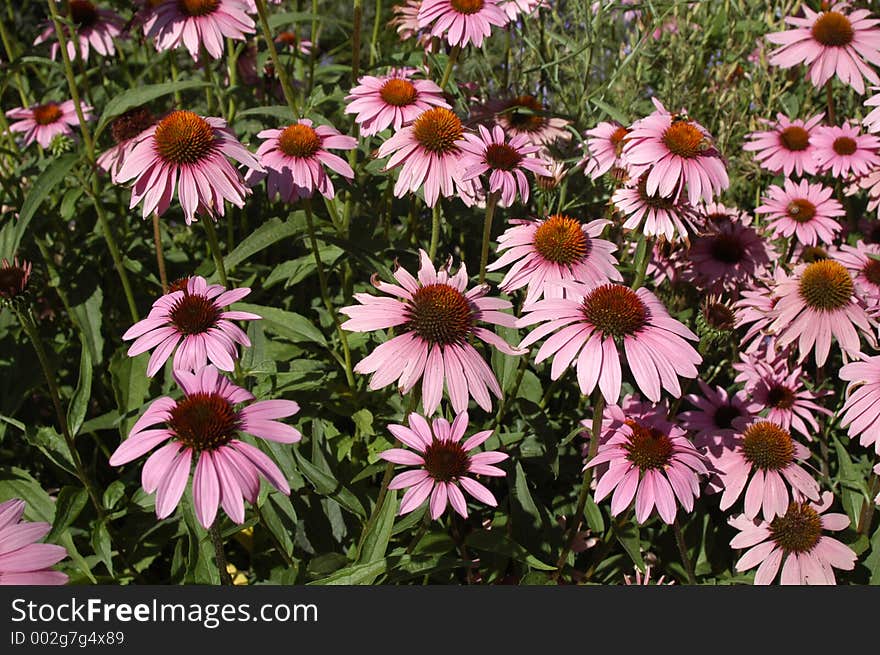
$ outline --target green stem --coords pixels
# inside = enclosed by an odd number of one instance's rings
[[[343,351],[346,379],[350,388],[354,389],[356,385],[353,375],[350,350],[345,332],[342,328],[330,298],[327,281],[326,274],[320,254],[314,224],[311,203],[311,198],[306,198],[304,203],[309,239],[315,260],[322,300],[333,322],[340,339]]]
[[[376,0],[375,8],[375,12],[371,37],[369,65],[372,68],[378,55],[377,43],[381,25],[381,20],[383,5],[383,0]]]
[[[217,233],[212,218],[208,217],[201,222],[203,223],[208,237],[209,245],[215,262],[216,272],[221,284],[225,287],[229,288],[229,284],[226,272],[222,253],[220,247]]]
[[[857,526],[857,531],[859,535],[867,533],[870,529],[875,509],[875,503],[874,499],[880,491],[880,476],[874,473],[869,476],[868,485],[868,497],[863,501],[863,505],[861,509]]]
[[[309,57],[309,68],[307,88],[307,94],[311,94],[314,83],[314,77],[317,54],[318,34],[318,0],[312,0],[311,5],[312,17],[310,34],[311,46]]]
[[[15,54],[5,26],[4,21],[0,20],[0,38],[2,40],[7,57],[7,61],[11,63],[15,58]],[[13,75],[13,79],[24,108],[28,107],[30,103],[25,91],[20,74],[17,70]]]
[[[289,554],[279,538],[269,526],[265,520],[258,505],[254,504],[253,507],[261,525],[265,528],[271,539],[284,560],[287,566],[296,571],[299,567],[298,563]]]
[[[404,552],[407,554],[411,554],[424,536],[431,524],[430,511],[427,507],[426,509],[418,529]]]
[[[395,464],[392,462],[387,462],[376,503],[370,516],[361,534],[361,537],[357,546],[356,553],[354,560],[358,562],[362,550],[367,538],[374,527],[380,513],[384,505],[387,496],[388,486],[394,474]]]
[[[689,556],[680,525],[677,515],[672,525],[678,549],[687,574],[688,584],[692,585],[696,585],[697,583],[692,562]]]
[[[441,202],[439,198],[438,198],[432,213],[432,227],[430,244],[429,249],[429,256],[432,261],[435,259],[437,252],[439,239],[441,218],[442,213]]]
[[[161,236],[159,213],[154,212],[152,216],[154,242],[156,253],[158,270],[163,293],[164,294],[168,292],[168,282]]]
[[[352,56],[352,61],[351,76],[352,84],[356,83],[358,77],[360,66],[361,34],[363,13],[362,4],[362,0],[353,0],[353,31],[351,40]]]
[[[835,108],[834,103],[832,84],[832,80],[830,78],[826,83],[825,87],[826,91],[826,98],[827,116],[828,124],[832,125],[836,124]]]
[[[268,21],[266,10],[265,0],[255,0],[259,20],[264,39],[267,43],[267,47],[275,70],[279,78],[285,98],[295,117],[299,116],[299,111],[296,98],[287,69],[282,66]]]
[[[558,579],[567,561],[576,533],[580,526],[592,482],[594,467],[585,468],[574,514],[570,518],[564,541],[564,545],[556,564],[556,570],[553,576],[554,580]],[[605,404],[604,397],[599,389],[595,389],[593,393],[593,417],[590,437],[590,441],[587,464],[596,456],[600,442],[602,421]]]
[[[650,260],[653,249],[653,238],[643,237],[647,243],[641,260],[636,263],[637,270],[635,278],[631,288],[635,291],[642,286],[645,280],[648,264]]]
[[[489,194],[486,203],[481,252],[479,280],[480,285],[485,282],[486,268],[488,261],[489,247],[491,239],[492,223],[495,210],[500,195],[497,191]]]
[[[460,53],[461,49],[460,45],[453,46],[453,48],[449,56],[440,85],[441,89],[445,89],[450,80],[452,71]]]
[[[222,585],[229,586],[234,585],[228,569],[228,563],[225,554],[222,539],[217,528],[217,521],[215,521],[207,531],[211,539],[215,553],[216,563],[218,569],[220,580]]]

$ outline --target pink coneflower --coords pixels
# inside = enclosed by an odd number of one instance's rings
[[[91,48],[103,56],[111,56],[115,54],[114,38],[118,38],[122,34],[123,20],[114,11],[97,8],[90,0],[69,0],[69,19],[75,25],[76,39],[71,39],[70,31],[64,25],[68,56],[72,62],[76,57],[76,43],[78,42],[82,61],[87,62]],[[59,47],[56,37],[54,25],[49,22],[34,42],[34,46],[52,40],[50,55],[54,61],[58,53]]]
[[[645,523],[656,506],[658,515],[667,524],[674,523],[679,503],[685,512],[691,512],[700,491],[700,475],[708,473],[704,458],[693,446],[682,429],[666,420],[665,403],[659,407],[652,407],[629,398],[624,408],[612,405],[605,410],[613,421],[595,457],[586,464],[585,468],[606,464],[608,469],[600,471],[594,496],[596,501],[600,501],[614,491],[611,501],[611,515],[616,516],[628,508],[635,497],[635,516],[638,523]]]
[[[842,410],[841,427],[848,427],[848,434],[851,439],[858,435],[862,446],[869,447],[873,445],[876,452],[880,456],[880,356],[864,356],[862,360],[849,363],[841,368],[839,372],[840,379],[848,382],[846,400]]]
[[[464,172],[461,165],[462,148],[465,144],[461,120],[450,110],[440,106],[424,111],[412,124],[402,128],[380,146],[377,154],[379,158],[391,155],[384,170],[389,170],[403,164],[394,189],[395,197],[401,197],[408,192],[417,192],[423,185],[426,204],[431,207],[435,205],[439,196],[448,197],[456,193],[469,205],[473,203],[474,192],[472,183],[463,179]]]
[[[468,276],[464,262],[454,276],[449,273],[449,264],[437,271],[425,251],[421,250],[418,280],[400,266],[393,274],[399,285],[384,283],[374,277],[373,284],[381,291],[393,297],[354,294],[360,305],[344,307],[339,311],[351,318],[342,325],[344,329],[360,332],[396,328],[397,335],[374,349],[372,353],[358,363],[354,371],[364,374],[373,373],[369,386],[377,390],[397,380],[400,393],[407,394],[422,380],[422,405],[427,415],[432,415],[440,403],[444,387],[456,413],[466,411],[470,395],[486,412],[492,408],[490,392],[500,399],[501,390],[494,373],[470,342],[472,336],[511,356],[521,354],[493,332],[479,326],[480,322],[511,327],[515,326],[516,318],[499,310],[511,308],[511,302],[487,296],[489,285],[479,285],[468,291]]]
[[[876,93],[864,102],[864,106],[873,108],[862,120],[862,124],[864,124],[869,132],[875,133],[880,131],[880,87],[872,87],[872,90],[879,93]]]
[[[431,424],[422,416],[414,412],[408,416],[409,427],[392,423],[387,428],[396,438],[411,449],[393,448],[380,453],[381,458],[392,463],[417,467],[398,474],[388,485],[389,490],[407,489],[401,500],[399,514],[403,515],[417,509],[430,497],[429,507],[431,519],[437,520],[450,505],[460,516],[467,518],[468,514],[466,501],[461,489],[480,502],[493,507],[498,503],[490,490],[471,476],[478,475],[502,478],[507,473],[494,465],[507,459],[508,455],[499,451],[471,452],[493,435],[493,430],[480,431],[462,442],[468,425],[468,413],[458,413],[451,425],[445,418],[435,418]]]
[[[535,145],[551,146],[558,141],[567,141],[571,139],[571,135],[566,128],[570,124],[568,120],[550,115],[546,106],[533,95],[527,94],[488,102],[481,111],[489,114],[496,124],[500,125],[508,135],[524,135]]]
[[[769,187],[761,205],[755,209],[755,214],[768,214],[769,221],[767,227],[772,230],[773,236],[789,238],[793,235],[801,244],[813,246],[820,242],[830,244],[842,228],[835,218],[847,215],[844,208],[833,196],[834,190],[819,184],[811,184],[804,180],[798,183],[785,179],[783,188],[773,184]]]
[[[536,364],[552,356],[551,379],[558,379],[577,357],[576,371],[581,392],[587,396],[598,385],[607,403],[616,403],[620,394],[622,376],[619,347],[623,347],[626,361],[639,388],[653,402],[660,401],[661,387],[677,398],[681,393],[678,377],[697,378],[696,365],[703,359],[685,339],[696,340],[696,336],[685,326],[671,317],[655,295],[643,287],[635,291],[618,284],[607,284],[593,288],[570,284],[565,297],[540,300],[527,308],[517,326],[524,327],[547,321],[527,336],[519,347],[524,348],[551,334],[536,355]]]
[[[671,114],[657,99],[653,98],[656,111],[632,124],[623,149],[623,156],[628,164],[633,177],[638,177],[647,172],[646,193],[666,197],[674,196],[686,189],[690,204],[696,204],[701,197],[706,202],[711,202],[714,196],[730,186],[724,162],[715,146],[710,134],[703,126],[689,118],[685,112]]]
[[[206,366],[197,372],[175,371],[175,379],[185,394],[179,401],[166,396],[155,400],[134,425],[128,437],[115,451],[108,462],[113,466],[119,466],[137,459],[159,445],[165,444],[149,457],[142,470],[142,486],[148,494],[156,493],[156,515],[163,520],[175,510],[184,492],[194,456],[196,460],[192,484],[193,505],[199,522],[207,529],[213,524],[219,504],[236,524],[244,523],[244,499],[255,504],[259,492],[261,475],[281,493],[290,494],[288,482],[275,463],[259,449],[239,439],[239,431],[260,438],[286,444],[297,442],[303,437],[297,429],[276,420],[294,415],[300,410],[298,404],[288,400],[255,401],[252,394],[220,375],[214,366]]]
[[[51,531],[50,523],[21,521],[26,503],[22,500],[13,498],[0,504],[0,585],[63,585],[69,580],[67,575],[49,568],[67,556],[67,550],[60,545],[36,543]]]
[[[880,245],[873,243],[865,243],[859,240],[855,246],[843,244],[832,253],[833,259],[844,265],[851,273],[856,289],[865,300],[871,309],[880,306],[880,260],[874,257],[880,257]]]
[[[627,218],[622,227],[628,230],[640,229],[645,236],[661,236],[668,241],[673,241],[677,236],[684,240],[689,240],[689,231],[695,230],[693,222],[693,212],[689,204],[678,195],[671,197],[665,197],[647,192],[647,174],[631,180],[631,184],[618,188],[612,196],[611,200],[617,210],[624,214]]]
[[[79,121],[73,100],[68,100],[60,103],[50,102],[25,108],[18,108],[7,111],[4,115],[12,121],[9,126],[10,132],[24,132],[24,147],[28,146],[36,140],[42,148],[48,148],[54,138],[58,135],[69,136],[73,134],[73,127],[79,126]],[[92,107],[81,103],[84,119],[89,121],[92,117]]]
[[[593,180],[597,179],[610,170],[624,168],[625,165],[621,156],[624,144],[629,132],[628,128],[615,121],[610,122],[601,122],[594,128],[585,132],[588,138],[585,145],[586,155],[582,161],[585,163],[584,174],[590,176]]]
[[[681,426],[692,434],[692,439],[695,446],[717,457],[723,448],[731,448],[737,431],[733,424],[736,419],[751,419],[760,408],[743,390],[731,394],[718,385],[714,389],[698,378],[701,394],[688,394],[685,399],[697,409],[682,412],[678,416]]]
[[[645,565],[644,576],[638,567],[634,567],[634,577],[624,573],[624,585],[631,586],[648,586],[653,584],[658,586],[667,585],[674,585],[676,581],[672,580],[665,582],[665,574],[654,580],[651,579],[652,569],[651,565]]]
[[[715,227],[730,223],[737,223],[743,225],[750,225],[752,221],[751,215],[747,212],[735,207],[728,207],[721,203],[712,202],[697,206],[694,211],[701,217],[703,222]]]
[[[813,413],[831,416],[832,412],[813,402],[829,392],[815,393],[804,387],[805,372],[800,365],[789,370],[786,358],[780,356],[775,364],[764,362],[758,369],[758,377],[748,382],[745,387],[752,399],[760,408],[762,414],[770,421],[788,430],[795,430],[811,442],[820,428]]]
[[[433,45],[433,39],[428,29],[421,28],[419,24],[418,15],[423,0],[406,0],[401,4],[392,5],[393,18],[389,21],[389,25],[395,28],[401,41],[405,41],[416,37],[419,44],[428,53],[435,52]]]
[[[816,128],[812,139],[815,146],[814,157],[821,172],[831,172],[835,177],[858,176],[867,174],[880,166],[880,137],[868,134],[861,134],[857,126],[847,123],[840,126],[824,126]]]
[[[481,47],[484,39],[490,35],[493,26],[505,26],[510,19],[499,6],[499,0],[422,0],[418,15],[419,28],[430,30],[431,36],[444,37],[450,46],[465,46],[471,43],[476,47]]]
[[[538,221],[515,219],[509,221],[512,225],[498,239],[497,251],[501,256],[486,268],[493,271],[512,265],[499,286],[507,294],[523,287],[528,286],[525,302],[527,306],[542,298],[560,298],[565,296],[565,287],[559,282],[580,282],[592,286],[621,281],[622,277],[615,267],[617,263],[613,253],[617,248],[611,242],[598,238],[610,221],[600,219],[585,223],[566,215],[557,214]]]
[[[189,52],[193,59],[198,59],[202,48],[214,59],[220,59],[224,51],[225,39],[246,40],[247,35],[255,32],[255,23],[246,13],[246,4],[240,0],[166,0],[153,9],[144,22],[144,33],[147,38],[154,38],[157,51],[163,51],[173,49],[183,45]]]
[[[845,188],[846,195],[854,195],[859,194],[862,190],[867,191],[868,201],[865,212],[870,212],[880,209],[880,169],[875,169],[864,175],[848,181],[849,182]],[[880,235],[875,233],[866,235],[871,242],[880,242]],[[864,233],[867,220],[863,217],[859,222],[860,228]]]
[[[767,34],[765,39],[781,47],[771,52],[768,61],[772,65],[788,68],[804,63],[810,67],[810,77],[814,87],[822,87],[835,73],[840,81],[851,86],[861,95],[865,90],[864,79],[880,85],[880,79],[869,64],[880,65],[880,30],[875,29],[878,21],[872,18],[869,11],[861,9],[850,12],[849,3],[837,3],[830,10],[817,12],[807,6],[802,7],[805,16],[787,16],[784,20],[795,29]]]
[[[743,515],[729,519],[729,524],[740,531],[731,541],[730,546],[737,549],[748,548],[736,564],[736,570],[742,572],[758,566],[754,581],[754,585],[768,585],[773,582],[782,565],[781,585],[836,585],[833,569],[852,570],[857,559],[855,552],[839,541],[823,534],[823,530],[840,531],[849,526],[850,520],[844,513],[824,513],[833,503],[833,493],[825,491],[818,503],[809,503],[797,496],[781,515],[770,521],[753,521]]]
[[[0,262],[0,300],[11,301],[23,293],[27,286],[32,270],[32,264],[24,260],[20,261],[16,256],[11,264],[5,257]]]
[[[760,347],[764,340],[769,326],[772,322],[770,312],[778,301],[778,297],[773,296],[766,280],[753,280],[750,285],[739,291],[739,299],[734,302],[733,307],[736,318],[735,328],[749,326],[741,342],[741,350],[746,353],[753,353]],[[777,282],[785,278],[785,272],[780,268],[775,268],[774,277]]]
[[[745,137],[751,140],[743,145],[743,150],[755,152],[755,158],[763,168],[775,174],[781,173],[787,176],[793,175],[816,174],[817,165],[813,157],[814,149],[811,137],[814,130],[824,117],[823,112],[805,121],[801,119],[792,120],[779,112],[776,122],[763,119],[759,119],[772,129],[750,133]]]
[[[147,107],[138,107],[124,113],[114,120],[111,125],[111,132],[116,145],[99,156],[96,163],[101,169],[110,173],[111,181],[118,183],[117,177],[123,163],[138,141],[138,137],[147,129],[153,126],[157,120]]]
[[[412,122],[424,111],[434,106],[449,108],[448,104],[444,99],[442,89],[430,80],[410,79],[417,69],[411,68],[391,69],[388,75],[380,77],[366,76],[359,78],[358,83],[344,100],[349,101],[344,113],[355,114],[355,121],[360,127],[361,134],[365,136],[374,135],[391,126],[395,130],[399,130],[405,124]]]
[[[729,222],[695,238],[688,255],[693,267],[690,277],[702,288],[714,291],[732,291],[756,278],[764,276],[771,260],[776,254],[771,245],[757,233],[754,228],[739,223]]]
[[[808,460],[810,454],[807,448],[793,440],[789,432],[778,425],[766,420],[758,420],[751,423],[745,421],[737,426],[740,430],[734,440],[734,447],[725,451],[713,462],[724,489],[720,503],[720,508],[727,511],[745,491],[744,511],[747,518],[754,519],[761,511],[765,520],[772,520],[776,515],[784,515],[789,504],[789,487],[814,500],[819,500],[819,485],[797,462]]]
[[[864,300],[856,294],[852,276],[842,264],[833,260],[826,259],[807,264],[798,264],[791,275],[784,276],[775,284],[774,295],[780,299],[769,313],[773,321],[768,330],[778,335],[779,344],[783,349],[796,340],[799,352],[799,361],[803,361],[815,348],[816,365],[821,366],[826,362],[833,336],[846,354],[855,359],[861,352],[859,333],[875,348],[876,344],[872,331],[877,323],[866,313]]]
[[[531,16],[534,12],[543,7],[548,7],[547,0],[500,0],[499,4],[501,8],[506,14],[510,21],[514,21],[520,16]]]
[[[291,203],[301,198],[311,197],[315,190],[330,199],[335,198],[335,189],[325,170],[324,165],[349,180],[354,179],[354,171],[347,162],[337,155],[330,153],[328,149],[350,150],[357,147],[357,139],[343,135],[331,126],[314,126],[311,120],[303,118],[283,129],[269,129],[259,132],[257,136],[265,140],[257,150],[257,156],[266,173],[255,172],[249,176],[248,183],[255,184],[265,176],[267,180],[267,194],[270,199],[280,195],[282,201]]]
[[[246,334],[230,321],[237,320],[260,320],[260,315],[239,311],[223,311],[225,307],[246,297],[250,292],[249,288],[228,289],[219,285],[209,285],[202,276],[194,276],[175,283],[169,291],[154,302],[148,317],[133,325],[123,336],[124,340],[136,339],[127,352],[132,357],[155,348],[148,364],[147,375],[151,377],[160,369],[175,350],[174,370],[198,371],[209,361],[222,370],[231,371],[238,356],[236,343],[249,347],[250,342]]]
[[[528,202],[531,187],[524,171],[528,171],[535,175],[550,175],[548,168],[549,162],[540,156],[541,146],[531,145],[529,139],[523,135],[514,135],[508,139],[501,126],[495,126],[491,132],[483,126],[478,125],[479,134],[465,133],[460,164],[464,169],[463,180],[474,181],[482,175],[488,173],[488,193],[500,193],[499,204],[504,207],[512,205],[518,193],[524,204]]]
[[[117,181],[123,183],[133,180],[130,209],[143,201],[142,215],[145,219],[154,211],[161,215],[168,209],[176,187],[187,225],[194,221],[197,212],[212,217],[223,216],[225,211],[224,201],[228,201],[238,207],[243,207],[245,197],[251,193],[238,170],[229,163],[228,157],[252,169],[262,170],[258,161],[235,137],[222,118],[205,118],[186,110],[174,110],[154,126],[141,133],[117,174]]]

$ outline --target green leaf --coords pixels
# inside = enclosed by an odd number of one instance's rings
[[[72,308],[73,317],[84,336],[90,352],[92,364],[97,365],[103,361],[103,352],[104,340],[101,330],[103,293],[100,287],[96,287],[91,296],[84,302]]]
[[[278,218],[273,218],[261,225],[236,246],[234,250],[223,259],[227,272],[233,270],[236,266],[255,254],[283,239],[291,237],[297,234],[301,228],[298,223],[290,220],[283,221]]]
[[[29,520],[50,523],[54,523],[55,503],[42,487],[28,472],[16,467],[0,466],[0,502],[15,498],[24,500],[26,504],[25,515]]]
[[[387,568],[387,562],[384,558],[376,561],[363,564],[356,564],[339,570],[327,577],[308,583],[311,585],[361,585],[372,584],[376,578],[386,572]]]
[[[104,506],[107,510],[112,510],[116,505],[125,495],[125,486],[123,482],[119,480],[116,480],[109,485],[104,492],[102,501]]]
[[[522,546],[512,540],[499,529],[491,530],[481,529],[473,532],[468,535],[465,541],[468,546],[477,549],[499,554],[522,562],[534,569],[542,571],[555,571],[555,567],[541,561],[530,553]]]
[[[27,432],[25,436],[28,442],[35,446],[50,460],[57,466],[65,470],[72,475],[77,476],[76,468],[71,459],[69,450],[67,444],[63,438],[53,427],[47,426],[42,426],[36,430]]]
[[[515,464],[514,479],[513,494],[525,513],[533,517],[539,521],[541,520],[541,514],[536,505],[529,489],[525,473],[519,461]]]
[[[322,332],[307,318],[299,314],[271,307],[242,303],[235,303],[235,309],[248,312],[252,312],[260,315],[267,330],[295,342],[311,342],[326,346],[327,342]]]
[[[119,423],[120,437],[126,438],[137,417],[129,415],[142,406],[149,392],[150,380],[146,374],[149,357],[147,352],[133,358],[126,355],[126,347],[121,347],[112,357],[109,366],[114,393],[120,417],[126,417]]]
[[[51,530],[46,538],[46,542],[56,542],[58,539],[77,518],[88,500],[88,495],[84,488],[69,486],[64,486],[59,492],[55,505],[55,515]]]
[[[383,506],[370,532],[366,537],[358,562],[367,563],[384,559],[393,528],[398,509],[397,490],[392,490],[387,493]],[[364,584],[372,584],[372,580]]]
[[[880,585],[880,525],[871,537],[871,553],[864,561],[864,565],[868,568],[871,573],[869,581],[870,585]]]
[[[285,105],[274,105],[276,106],[255,107],[249,108],[239,112],[235,115],[237,119],[256,115],[273,117],[283,121],[294,122],[297,118],[289,107]]]
[[[589,528],[595,533],[600,534],[604,533],[605,528],[603,516],[601,510],[589,494],[587,497],[584,513]]]
[[[614,120],[624,125],[628,125],[630,122],[628,118],[620,111],[612,106],[597,98],[592,98],[588,101],[599,108]]]
[[[112,549],[110,535],[107,527],[104,521],[98,521],[94,524],[91,539],[91,544],[95,553],[107,568],[111,576],[115,575],[113,572]]]
[[[79,376],[76,388],[67,411],[67,419],[71,436],[75,437],[79,432],[85,418],[91,396],[92,378],[92,362],[89,348],[84,335],[80,332],[81,352]]]
[[[645,570],[645,564],[641,552],[639,533],[638,528],[628,522],[624,527],[614,527],[614,533],[615,537],[627,553],[632,561],[643,571]]]
[[[111,120],[131,109],[144,105],[155,99],[174,92],[206,87],[207,82],[191,80],[187,81],[169,82],[157,84],[137,86],[112,97],[106,104],[94,134],[96,140]]]
[[[33,183],[23,203],[15,229],[13,242],[10,246],[11,251],[3,256],[12,256],[18,248],[21,240],[31,220],[40,206],[53,190],[69,173],[79,160],[79,155],[72,153],[57,158],[43,171]]]
[[[329,474],[325,472],[301,455],[298,450],[294,449],[294,456],[299,467],[305,477],[312,483],[319,494],[333,498],[343,507],[362,518],[366,518],[366,514],[362,505],[355,495]]]

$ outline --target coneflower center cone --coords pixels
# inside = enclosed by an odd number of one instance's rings
[[[787,149],[791,151],[802,151],[807,149],[809,145],[809,134],[807,130],[799,126],[792,125],[783,129],[779,136],[781,144]]]
[[[607,284],[598,287],[590,292],[583,300],[582,311],[587,320],[605,335],[619,338],[637,333],[648,321],[648,309],[636,293],[627,287],[615,284]]]
[[[461,292],[449,285],[440,283],[434,283],[419,288],[412,296],[408,309],[407,327],[429,343],[444,345],[462,343],[471,332],[474,322],[473,311],[469,301]]]
[[[707,325],[713,329],[726,331],[734,329],[736,317],[734,311],[722,301],[715,300],[713,301],[708,301],[704,304],[702,312]]]
[[[169,425],[174,432],[178,441],[196,451],[213,450],[225,445],[234,438],[240,426],[239,416],[230,402],[219,394],[200,392],[181,399],[170,411]]]
[[[435,440],[427,446],[423,456],[425,463],[425,469],[434,480],[442,482],[448,482],[456,480],[466,474],[469,468],[469,458],[459,442],[448,440]]]
[[[826,259],[810,263],[803,271],[799,285],[800,296],[811,309],[829,311],[841,309],[850,303],[854,288],[852,279],[846,268],[841,264],[830,259]]]
[[[620,126],[610,135],[610,142],[614,145],[616,154],[619,156],[625,143],[626,138],[629,132],[628,127]]]
[[[430,109],[422,113],[415,121],[413,125],[413,136],[425,149],[438,154],[445,154],[457,152],[459,147],[455,143],[462,138],[463,130],[460,119],[450,110],[438,107]]]
[[[849,137],[842,136],[835,139],[832,145],[832,147],[835,153],[842,156],[848,156],[854,154],[857,149],[857,144],[855,140]]]
[[[177,300],[170,311],[170,320],[183,335],[192,335],[205,333],[211,328],[216,326],[220,318],[220,312],[212,301],[203,295],[185,293],[185,295]]]
[[[482,9],[485,3],[484,0],[450,0],[450,4],[455,11],[461,14],[469,15],[477,13]]]
[[[48,125],[54,123],[60,119],[62,115],[62,112],[59,106],[55,103],[48,103],[34,107],[33,112],[35,122],[40,125]]]
[[[784,385],[780,384],[775,384],[768,390],[766,402],[771,407],[782,409],[789,409],[794,405],[796,398],[795,394],[791,389]]]
[[[793,442],[789,433],[778,425],[768,421],[760,421],[749,426],[742,435],[742,451],[746,460],[756,467],[763,470],[778,470],[786,467],[793,462],[795,451]]]
[[[705,148],[705,135],[694,125],[688,121],[675,121],[665,131],[663,135],[663,140],[667,148],[673,153],[684,158],[693,158],[699,155]]]
[[[736,264],[743,260],[745,253],[745,248],[741,240],[735,234],[720,233],[710,237],[711,241],[709,250],[713,259],[728,264]]]
[[[507,144],[499,143],[492,143],[487,146],[485,156],[486,163],[493,169],[508,171],[514,169],[523,159],[522,155],[515,149]]]
[[[175,110],[163,119],[156,128],[154,135],[157,153],[167,162],[178,164],[196,164],[211,152],[214,147],[215,138],[213,129],[204,119],[193,112],[186,110]]]
[[[407,80],[397,78],[393,78],[386,81],[380,90],[380,96],[384,102],[397,107],[406,106],[412,104],[415,100],[417,96],[417,92],[415,86]]]
[[[722,429],[730,429],[732,426],[733,420],[742,416],[742,412],[735,406],[730,404],[726,404],[718,407],[713,416],[713,420],[717,428]]]
[[[562,215],[551,215],[535,230],[534,241],[534,246],[536,250],[545,260],[562,265],[570,265],[582,261],[587,255],[589,251],[589,241],[581,226],[580,222],[573,218]]]
[[[792,502],[784,515],[775,517],[770,525],[771,537],[785,553],[809,553],[821,540],[822,529],[821,517],[808,503]]]
[[[667,465],[672,454],[673,446],[669,437],[656,429],[647,427],[633,420],[626,420],[625,423],[633,430],[628,443],[624,445],[628,460],[641,470],[661,469]]]
[[[97,10],[93,3],[87,0],[70,0],[69,4],[70,8],[70,16],[73,22],[80,28],[84,28],[92,26],[97,22],[98,16]]]
[[[791,201],[786,209],[787,215],[793,220],[799,223],[804,223],[808,222],[814,218],[816,214],[816,208],[813,203],[806,199],[799,198]]]
[[[655,194],[649,194],[646,189],[647,181],[647,174],[645,174],[638,180],[638,186],[639,198],[647,205],[655,209],[672,210],[675,206],[674,198],[666,197]]]
[[[871,283],[876,286],[880,286],[880,260],[869,258],[866,264],[863,266],[862,271],[863,276]]]
[[[177,0],[178,6],[181,12],[188,16],[197,17],[207,15],[216,11],[219,5],[219,0]]]
[[[278,140],[279,147],[282,152],[288,156],[298,158],[307,158],[311,157],[321,148],[322,142],[320,137],[312,127],[300,123],[296,123],[289,126],[279,135]]]
[[[811,28],[811,33],[814,39],[824,46],[840,47],[848,45],[853,41],[854,35],[854,31],[851,22],[846,16],[839,12],[835,11],[828,11],[819,16]]]
[[[28,271],[24,268],[14,264],[10,264],[4,260],[4,265],[0,266],[0,297],[7,298],[12,298],[22,292],[26,284],[28,277]]]
[[[114,120],[111,125],[111,133],[115,143],[119,144],[137,136],[155,123],[155,118],[148,108],[144,107],[138,107],[125,112]]]

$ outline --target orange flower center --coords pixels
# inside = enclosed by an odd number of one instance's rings
[[[862,269],[862,274],[872,285],[880,287],[880,260],[874,259],[869,257]]]
[[[545,260],[562,265],[570,265],[582,261],[588,253],[590,242],[579,221],[571,217],[557,214],[549,217],[537,228],[534,237],[534,246],[536,250]]]
[[[485,156],[486,162],[491,168],[506,171],[516,168],[524,157],[515,149],[507,144],[499,143],[493,143],[487,146]]]
[[[804,223],[808,222],[814,218],[816,214],[816,208],[813,203],[805,199],[800,198],[791,201],[787,207],[787,215],[793,220],[799,223]]]
[[[662,469],[667,465],[672,455],[673,445],[669,437],[655,428],[645,426],[633,420],[629,419],[624,422],[631,428],[632,434],[628,443],[623,447],[627,452],[627,459],[641,470]]]
[[[33,108],[33,114],[35,122],[39,125],[48,125],[54,123],[60,119],[62,115],[62,112],[58,104],[54,103],[47,103]]]
[[[854,37],[854,30],[849,19],[841,13],[836,11],[829,11],[824,13],[816,20],[811,29],[811,32],[814,39],[824,46],[837,47],[845,46],[851,43]]]
[[[441,482],[448,482],[457,480],[468,472],[471,460],[459,442],[435,439],[426,449],[423,455],[425,463],[425,469],[434,480]]]
[[[645,174],[639,179],[637,188],[642,202],[655,209],[672,210],[676,207],[673,199],[669,197],[665,197],[655,194],[648,194],[646,189],[647,179],[647,174]]]
[[[415,87],[410,81],[397,78],[393,78],[386,81],[383,85],[380,91],[380,95],[383,101],[390,105],[397,107],[401,107],[409,105],[413,103],[418,95]]]
[[[197,17],[210,14],[217,10],[219,4],[219,0],[177,0],[179,10],[184,14],[191,17]]]
[[[300,123],[296,123],[289,126],[282,132],[278,138],[278,143],[280,150],[290,157],[301,158],[307,158],[311,157],[321,149],[322,141],[320,137],[312,127]]]
[[[184,292],[183,296],[176,301],[170,312],[170,320],[179,331],[185,335],[203,334],[215,326],[221,317],[220,312],[212,301],[203,295]]]
[[[114,139],[115,143],[119,144],[137,136],[155,123],[155,118],[148,108],[144,107],[138,107],[124,113],[113,121],[111,125],[111,132]]]
[[[469,15],[477,13],[482,9],[485,3],[484,0],[449,0],[452,7],[457,13],[462,14]]]
[[[420,145],[427,150],[439,154],[446,154],[458,152],[457,142],[462,138],[463,130],[460,119],[450,110],[438,107],[427,110],[420,115],[413,124],[413,136]]]
[[[770,523],[770,531],[771,537],[786,554],[793,553],[809,553],[820,541],[822,534],[822,524],[820,515],[806,502],[791,502],[784,516],[778,516]]]
[[[98,16],[96,8],[93,3],[87,0],[70,0],[69,4],[70,8],[70,16],[72,20],[78,27],[83,28],[92,26],[97,22]]]
[[[216,449],[225,445],[235,437],[240,425],[239,417],[232,404],[224,397],[216,393],[199,392],[181,399],[171,411],[168,424],[176,436],[177,441],[197,452]]]
[[[799,292],[802,298],[808,306],[815,310],[826,311],[832,311],[841,309],[849,304],[854,290],[853,281],[848,271],[842,264],[830,259],[826,259],[810,263],[803,271],[799,284]]]
[[[702,312],[705,320],[708,325],[714,329],[727,331],[732,330],[735,324],[735,315],[732,309],[726,303],[716,300],[712,301],[708,301],[704,304]]]
[[[629,132],[628,127],[620,126],[610,135],[610,141],[615,147],[615,153],[619,156],[625,143],[626,138]]]
[[[775,384],[768,390],[766,402],[768,406],[780,409],[790,409],[794,404],[796,400],[795,394],[791,389],[784,385],[780,384]]]
[[[663,140],[668,149],[673,153],[684,158],[693,158],[699,156],[707,147],[707,137],[692,122],[684,120],[679,120],[674,122],[664,131]]]
[[[178,164],[194,164],[200,161],[213,150],[215,138],[213,129],[206,120],[191,111],[183,110],[175,110],[161,121],[157,127],[154,135],[157,153],[167,162]]]
[[[636,293],[627,287],[616,284],[608,284],[598,287],[591,291],[583,300],[582,311],[587,320],[606,336],[622,338],[636,333],[647,324],[648,316],[648,309]]]
[[[854,154],[858,148],[857,143],[853,138],[842,136],[835,139],[832,145],[832,147],[835,153],[842,156],[848,156]]]
[[[774,423],[767,421],[760,421],[749,426],[743,434],[742,439],[742,449],[743,455],[747,461],[757,468],[764,470],[777,470],[785,468],[792,463],[795,453],[793,442],[789,433]]]
[[[544,115],[545,109],[541,103],[533,95],[523,95],[511,99],[501,114],[515,131],[524,132],[537,132],[547,123]]]
[[[471,332],[474,321],[473,311],[470,302],[461,292],[447,284],[434,283],[419,288],[413,295],[409,305],[407,327],[429,343],[445,345],[463,342]]]
[[[809,134],[807,130],[802,127],[792,125],[785,128],[779,135],[779,139],[781,143],[787,150],[794,151],[802,151],[807,149],[809,145]]]

